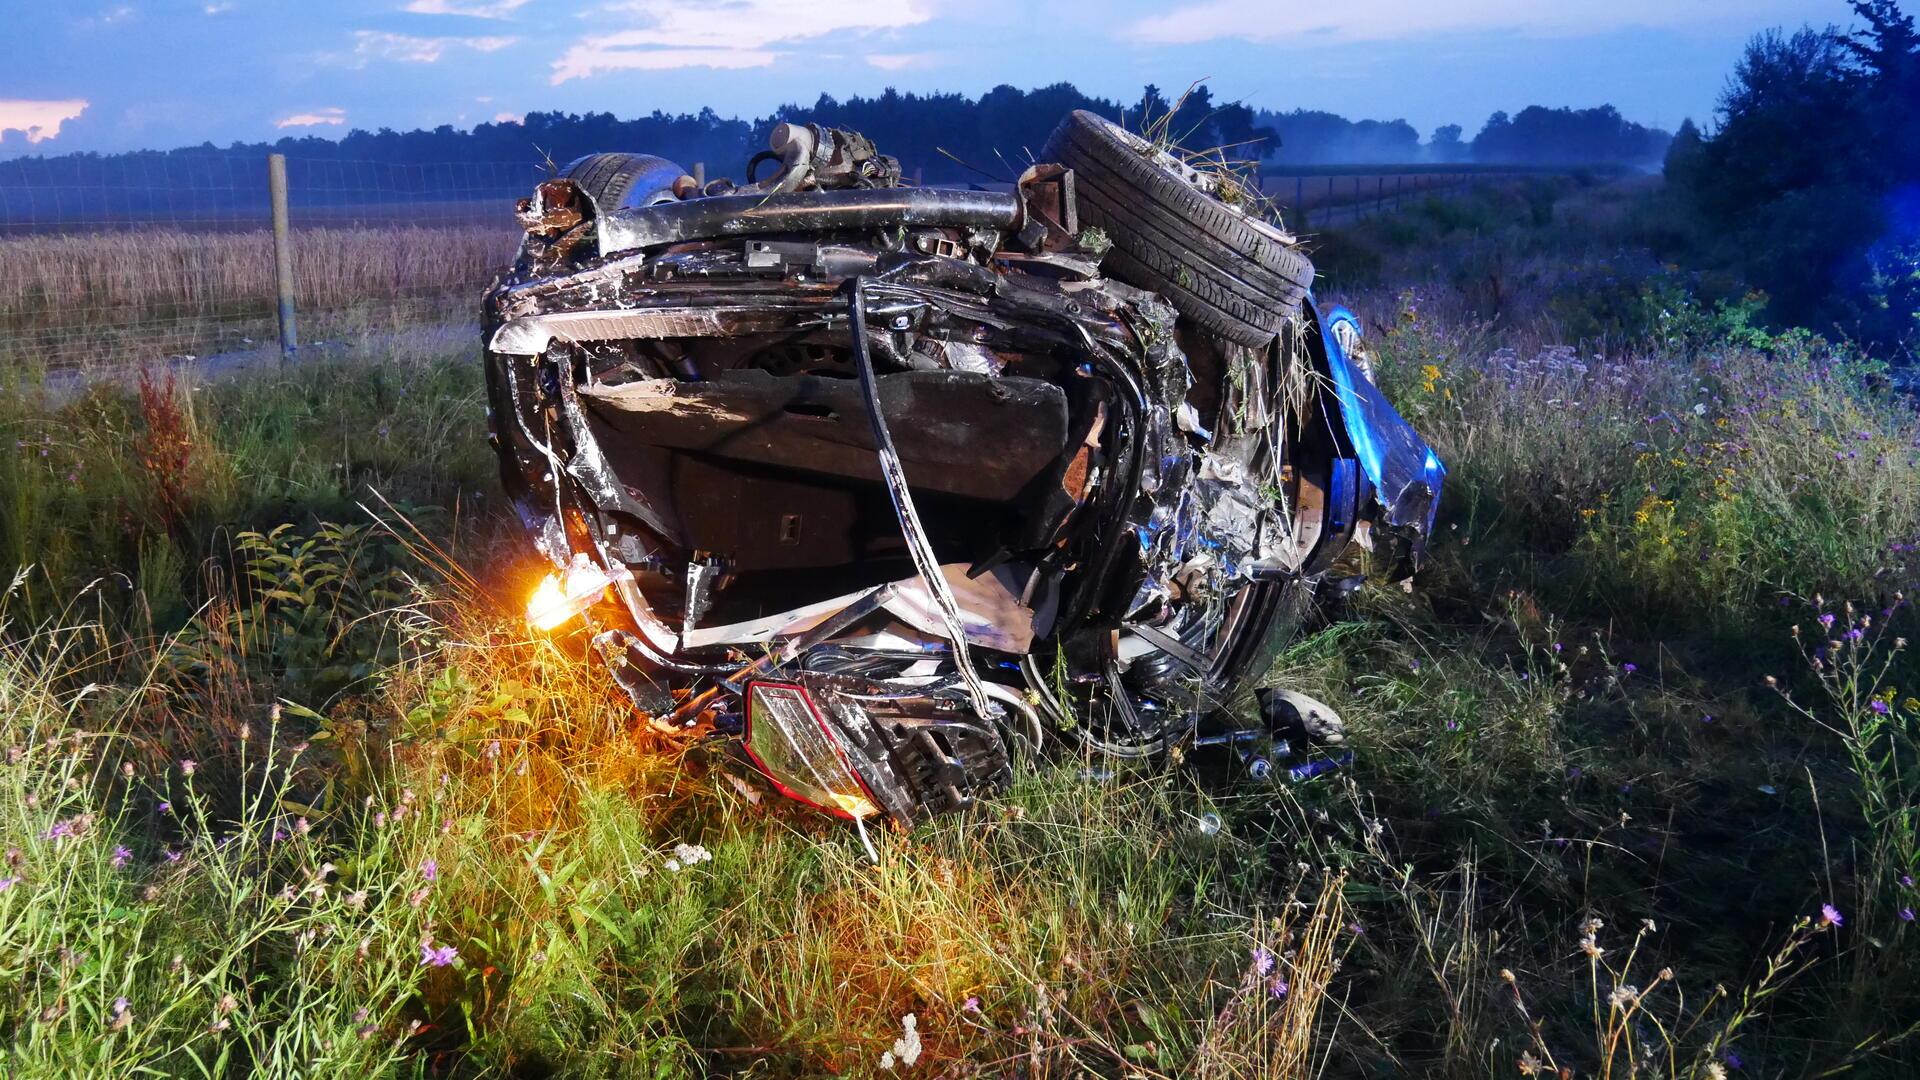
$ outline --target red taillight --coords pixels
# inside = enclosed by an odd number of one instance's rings
[[[743,743],[750,757],[784,794],[818,808],[857,820],[880,813],[878,807],[807,690],[796,683],[754,682],[748,685],[746,728]]]

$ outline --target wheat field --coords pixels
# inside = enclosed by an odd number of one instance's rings
[[[213,351],[272,336],[275,289],[272,240],[270,231],[220,232],[157,229],[65,235],[38,235],[0,239],[0,362],[34,361],[55,368],[105,361],[134,363],[171,354]],[[298,229],[293,236],[297,312],[308,331],[323,331],[351,316],[359,321],[464,316],[474,310],[481,289],[512,257],[518,232],[507,226],[465,225]]]

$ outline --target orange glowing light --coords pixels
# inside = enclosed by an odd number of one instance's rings
[[[529,598],[526,617],[531,627],[543,632],[549,632],[562,626],[597,603],[612,580],[604,571],[584,558],[577,558],[563,579],[557,574],[549,573]]]

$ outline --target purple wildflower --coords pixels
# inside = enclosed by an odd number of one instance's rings
[[[170,801],[162,800],[156,808],[158,813],[163,814],[170,814],[172,809]]]
[[[1916,917],[1914,909],[1910,906],[1901,908],[1899,916],[1904,922],[1914,922]]]
[[[1817,618],[1821,625],[1826,628],[1831,628],[1835,621],[1835,615],[1832,613],[1823,613]]]
[[[1733,1050],[1730,1049],[1725,1052],[1724,1057],[1725,1064],[1730,1068],[1739,1069],[1743,1067],[1744,1063],[1743,1059]]]
[[[115,848],[111,859],[111,865],[116,869],[124,867],[131,859],[133,853],[126,847],[122,845]]]
[[[1262,944],[1255,947],[1251,954],[1256,974],[1263,978],[1270,974],[1274,965],[1274,954]]]
[[[1908,888],[1912,888],[1915,883],[1913,877],[1907,874],[1903,874],[1899,880],[1902,886]]]
[[[421,944],[421,966],[444,967],[452,965],[457,959],[457,949],[452,946],[435,946],[430,940]]]
[[[1290,990],[1290,984],[1284,979],[1275,977],[1270,984],[1269,989],[1271,996],[1277,999],[1286,997]]]
[[[1621,669],[1623,673],[1631,675],[1638,670],[1637,665],[1631,662],[1626,662],[1621,665]]]
[[[180,769],[183,775],[190,777],[194,775],[197,769],[197,762],[192,759],[182,759],[179,764]]]
[[[177,863],[181,861],[184,856],[180,852],[169,849],[164,853],[166,860],[170,863]]]
[[[0,892],[5,892],[23,879],[19,876],[14,876],[0,877]]]
[[[1860,641],[1864,636],[1864,632],[1860,628],[1856,627],[1847,631],[1845,637],[1850,641]]]
[[[1890,708],[1886,700],[1876,699],[1869,702],[1869,707],[1872,712],[1878,715],[1885,715],[1889,713]]]
[[[1842,914],[1836,907],[1829,903],[1821,906],[1821,925],[1839,926],[1844,924],[1844,918]]]
[[[981,1012],[981,1006],[980,999],[976,996],[969,996],[962,1005],[962,1010],[966,1012],[977,1013]]]
[[[437,860],[429,856],[422,863],[420,867],[422,876],[427,882],[438,881],[438,871]]]

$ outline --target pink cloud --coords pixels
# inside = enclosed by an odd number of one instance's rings
[[[44,100],[0,99],[0,141],[8,131],[21,131],[28,143],[40,143],[58,136],[63,125],[68,121],[76,119],[89,107],[89,101],[84,99]]]
[[[283,129],[289,128],[331,125],[344,125],[346,121],[346,114],[344,109],[337,107],[325,107],[309,112],[293,114],[276,121],[276,127]]]

